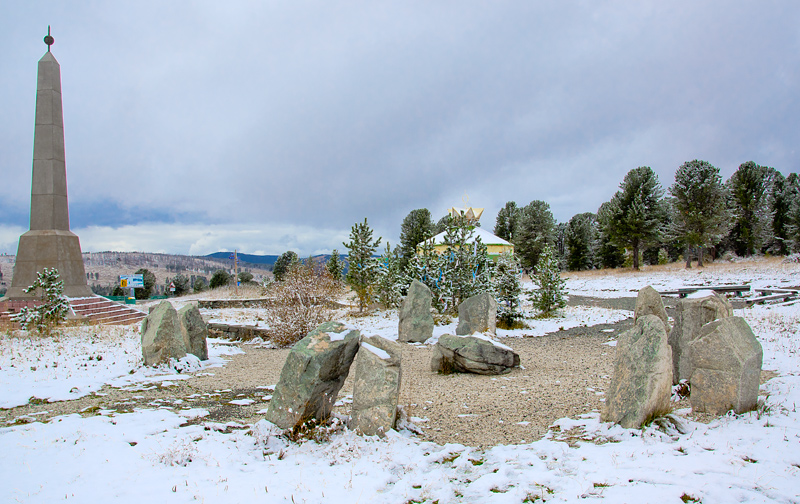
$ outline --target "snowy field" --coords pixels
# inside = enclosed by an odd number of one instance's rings
[[[673,411],[676,423],[633,430],[599,422],[599,413],[558,421],[543,439],[524,445],[496,446],[486,451],[455,444],[441,446],[417,440],[412,432],[403,428],[384,439],[358,437],[345,429],[335,429],[325,442],[291,443],[265,420],[252,425],[224,425],[202,421],[205,410],[146,409],[124,414],[101,410],[95,416],[63,415],[45,424],[35,421],[0,427],[0,479],[3,502],[228,502],[351,503],[474,502],[479,503],[572,502],[601,499],[611,502],[800,502],[800,418],[796,410],[800,399],[800,305],[781,305],[735,310],[747,319],[764,348],[764,368],[777,374],[764,385],[758,411],[738,416],[732,414],[704,424],[690,419],[688,410]],[[180,369],[143,369],[137,331],[133,328],[92,330],[84,327],[49,341],[2,334],[0,341],[0,407],[13,407],[35,397],[42,411],[51,406],[46,400],[69,400],[94,392],[106,383],[121,387],[187,379],[187,372],[224,364],[239,349],[211,340],[209,363],[186,360]],[[650,283],[660,290],[692,285],[758,283],[763,286],[792,286],[800,267],[754,262],[730,267],[604,275],[576,275],[567,282],[571,294],[604,297],[634,296],[637,289]],[[531,329],[499,333],[501,337],[542,334],[562,328],[612,322],[632,315],[628,311],[569,307],[554,321],[531,321]],[[395,312],[350,320],[365,333],[395,337],[397,320]],[[257,311],[233,310],[223,313],[226,322],[255,323],[260,316]],[[452,330],[454,326],[437,327],[436,336]],[[181,427],[189,418],[201,419]]]

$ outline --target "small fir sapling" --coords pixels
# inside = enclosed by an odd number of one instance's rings
[[[373,242],[372,236],[373,232],[365,218],[364,223],[355,223],[351,229],[349,242],[343,243],[348,250],[349,266],[346,280],[358,297],[360,312],[373,300],[379,273],[378,259],[374,257],[375,252],[381,241],[380,237]]]
[[[494,285],[495,283],[495,297],[498,304],[497,311],[497,317],[498,327],[509,329],[513,329],[519,325],[519,321],[523,316],[520,307],[521,303],[520,298],[522,291],[520,280],[520,267],[518,262],[511,252],[505,252],[498,258],[495,268]]]
[[[32,308],[23,307],[17,320],[27,330],[34,328],[41,332],[48,332],[54,326],[66,319],[69,309],[68,299],[63,294],[63,283],[57,269],[44,268],[42,272],[37,272],[37,278],[32,285],[23,290],[27,293],[38,292],[45,303]]]
[[[529,298],[535,308],[541,312],[539,316],[544,318],[552,316],[554,311],[566,306],[566,302],[564,299],[566,282],[561,278],[557,260],[555,257],[554,249],[548,243],[543,250],[539,260],[537,271],[532,277],[533,282],[537,288],[529,292]]]

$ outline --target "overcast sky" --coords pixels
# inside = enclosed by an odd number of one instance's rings
[[[52,24],[53,52],[61,66],[71,227],[80,237],[83,251],[130,250],[200,255],[222,250],[275,255],[291,249],[302,255],[342,251],[352,225],[366,217],[376,234],[396,245],[402,220],[413,209],[427,207],[437,219],[468,195],[471,206],[484,207],[483,227],[493,229],[497,212],[510,199],[521,206],[538,199],[548,202],[558,222],[609,201],[629,169],[652,166],[666,189],[673,183],[675,170],[685,161],[701,158],[720,168],[724,180],[748,159],[787,173],[798,172],[800,39],[800,1],[545,1],[249,2],[80,1],[76,2],[5,2],[0,18],[0,252],[15,254],[19,235],[28,229],[37,61],[47,51],[42,39]]]

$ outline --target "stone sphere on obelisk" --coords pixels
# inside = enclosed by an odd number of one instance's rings
[[[69,222],[60,72],[60,65],[49,50],[54,41],[48,26],[48,34],[44,40],[49,49],[38,63],[31,199],[30,230],[20,237],[11,286],[4,299],[30,299],[39,297],[34,293],[26,294],[23,290],[35,282],[38,273],[45,268],[57,268],[64,285],[64,294],[69,297],[84,297],[93,295],[88,286],[78,236],[70,231]]]

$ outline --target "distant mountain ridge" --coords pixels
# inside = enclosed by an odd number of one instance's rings
[[[246,263],[273,266],[280,255],[257,255],[253,254],[237,253],[238,261]],[[217,252],[204,256],[204,257],[222,260],[232,260],[233,252]],[[326,261],[330,258],[330,254],[320,254],[322,255],[313,256],[315,259],[322,258]],[[306,259],[301,257],[301,260]]]

